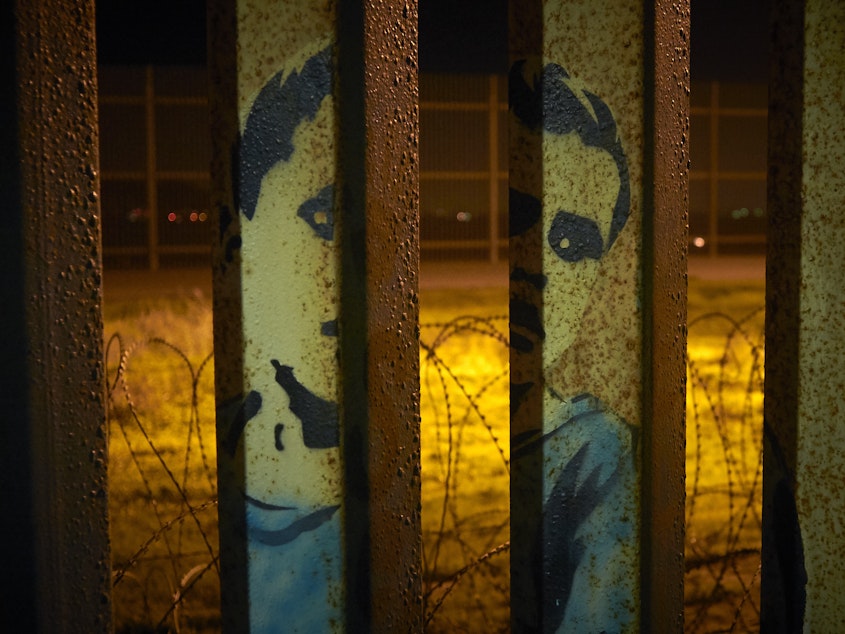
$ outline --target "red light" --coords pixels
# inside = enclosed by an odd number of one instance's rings
[[[192,211],[189,217],[191,222],[196,222],[198,218],[198,216],[197,212],[194,211],[193,213]]]
[[[177,218],[177,216],[175,212],[170,212],[167,217],[167,219],[171,222],[175,222]]]

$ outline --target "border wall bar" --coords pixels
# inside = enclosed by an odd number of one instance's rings
[[[683,625],[684,419],[685,399],[686,287],[689,103],[689,2],[569,1],[538,0],[510,4],[511,427],[511,603],[513,631],[682,631]]]
[[[644,586],[642,632],[679,632],[683,630],[684,580],[685,445],[687,317],[687,273],[689,188],[690,2],[661,0],[646,4],[645,83],[646,96],[644,100],[646,163],[644,167],[644,252],[643,256],[645,357],[643,387],[644,391],[643,482],[642,582]]]
[[[309,631],[415,631],[421,629],[418,305],[418,118],[416,2],[348,2],[277,1],[255,2],[222,0],[211,4],[209,15],[212,69],[213,179],[221,231],[214,249],[215,342],[223,618],[226,631],[278,631],[279,627]]]
[[[769,214],[766,291],[766,309],[761,627],[766,632],[833,631],[840,627],[845,613],[845,596],[841,591],[845,545],[842,528],[845,504],[841,488],[845,434],[842,418],[845,369],[845,214],[845,179],[842,168],[845,153],[845,3],[816,0],[788,0],[773,3],[770,99],[768,198]]]
[[[96,62],[93,2],[23,1],[4,3],[0,13],[2,129],[4,150],[0,165],[0,193],[5,211],[0,248],[2,255],[0,298],[2,305],[2,429],[0,433],[0,488],[3,498],[0,549],[0,587],[3,596],[0,621],[2,631],[65,632],[103,632],[111,629],[104,374],[102,336]]]
[[[358,605],[349,604],[349,629],[369,629],[374,632],[422,631],[420,422],[419,405],[419,173],[418,4],[416,0],[344,0],[339,9],[340,96],[342,200],[351,220],[342,244],[342,286],[341,331],[348,330],[348,336],[341,340],[346,478],[349,514],[368,524],[347,528],[347,549],[361,549],[368,558],[347,571],[349,588],[368,588]],[[361,480],[352,456],[363,456],[367,482]]]

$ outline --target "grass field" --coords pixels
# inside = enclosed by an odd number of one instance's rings
[[[218,592],[216,506],[210,299],[198,291],[165,298],[123,298],[105,305],[106,337],[120,333],[122,344],[113,339],[108,355],[110,383],[110,499],[117,631],[216,631]],[[425,591],[428,631],[508,631],[508,456],[507,291],[495,289],[422,291],[421,295],[422,484]],[[762,397],[762,283],[691,282],[689,297],[689,371],[687,445],[687,631],[753,631],[757,626],[759,542],[759,444]]]
[[[726,284],[691,280],[689,302],[686,481],[686,536],[685,619],[687,632],[738,632],[759,631],[759,616],[761,515],[764,330],[764,282]]]

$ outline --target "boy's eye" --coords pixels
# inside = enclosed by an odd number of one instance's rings
[[[547,236],[548,243],[558,257],[567,262],[577,262],[587,258],[598,260],[603,254],[603,241],[599,228],[593,220],[565,211],[559,211],[553,220]]]
[[[302,203],[297,211],[297,215],[307,223],[318,237],[328,241],[333,240],[333,208],[334,198],[333,185],[330,184],[325,187],[315,196]]]

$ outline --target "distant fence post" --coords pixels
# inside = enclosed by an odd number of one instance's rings
[[[837,631],[845,618],[845,597],[840,586],[845,570],[845,532],[841,529],[845,510],[842,481],[845,464],[845,280],[845,176],[842,169],[845,152],[845,3],[816,0],[788,0],[775,3],[770,95],[769,158],[769,224],[767,270],[764,453],[763,561],[761,626],[765,632]]]
[[[687,153],[689,74],[689,3],[620,1],[511,2],[509,98],[510,109],[511,359],[511,445],[512,625],[514,631],[682,631],[683,623],[684,395],[685,375]]]
[[[418,213],[416,2],[269,1],[261,3],[221,0],[211,4],[213,169],[221,234],[214,255],[215,362],[218,421],[223,617],[226,631],[414,631],[421,625],[419,426],[417,319]]]
[[[0,315],[2,338],[0,353],[2,420],[0,427],[0,594],[0,630],[7,632],[105,632],[111,630],[110,563],[107,511],[105,396],[102,334],[96,65],[94,27],[94,2],[87,0],[71,3],[54,0],[3,3],[0,15],[0,198],[4,211],[0,242]]]

